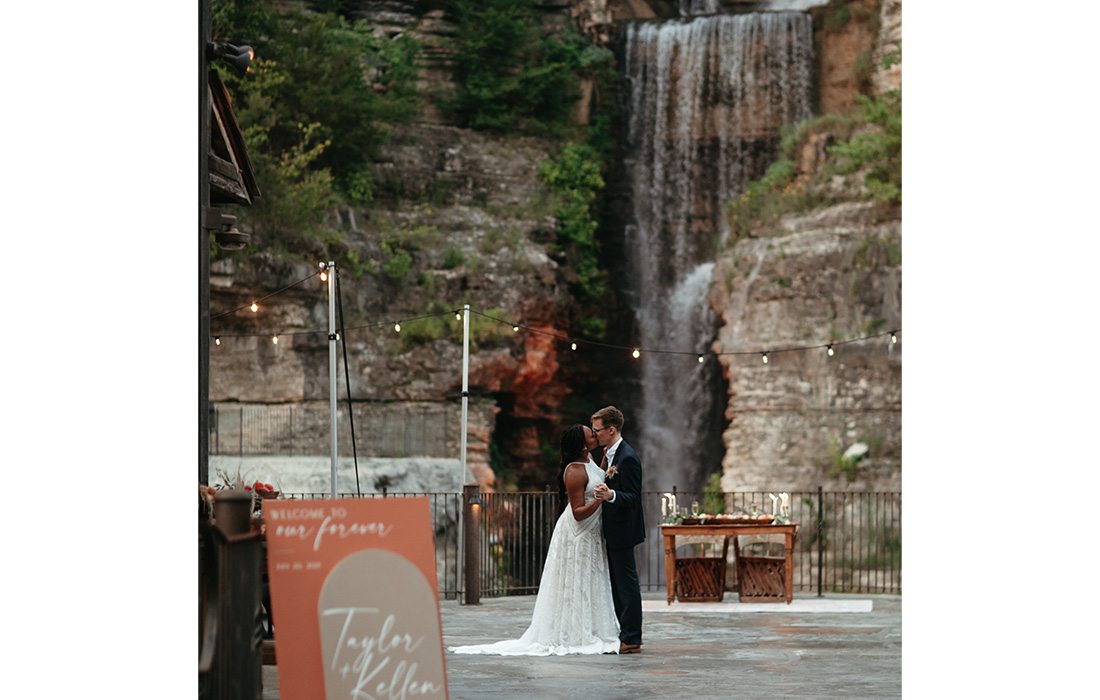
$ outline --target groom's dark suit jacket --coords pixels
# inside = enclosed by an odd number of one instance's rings
[[[608,549],[619,549],[632,547],[645,541],[645,528],[643,515],[641,490],[642,484],[642,469],[640,460],[636,452],[624,439],[616,451],[612,464],[619,471],[605,483],[616,492],[616,501],[603,503],[603,520],[602,525]]]

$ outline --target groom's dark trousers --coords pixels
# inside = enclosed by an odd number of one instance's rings
[[[642,472],[640,458],[625,440],[620,443],[612,461],[618,472],[607,480],[608,487],[615,491],[615,502],[606,502],[603,507],[603,529],[607,546],[608,561],[614,608],[620,624],[620,641],[625,644],[640,644],[642,640],[642,605],[640,588],[633,548],[645,540],[645,530],[641,499]]]
[[[639,581],[635,562],[634,547],[623,549],[607,549],[608,561],[614,608],[620,624],[620,642],[628,644],[640,644],[642,640],[642,604]]]

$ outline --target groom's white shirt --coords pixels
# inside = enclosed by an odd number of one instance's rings
[[[609,447],[606,454],[607,456],[608,469],[612,465],[615,454],[623,438],[620,436],[613,445]],[[612,503],[616,500],[617,492],[611,488],[612,496],[608,501]]]

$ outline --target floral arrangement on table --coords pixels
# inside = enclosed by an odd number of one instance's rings
[[[236,490],[250,493],[252,497],[252,505],[251,509],[254,514],[260,514],[262,500],[279,498],[282,490],[271,484],[256,479],[250,484],[246,484],[239,470],[235,477],[231,477],[224,471],[219,470],[218,475],[220,483],[213,487],[200,484],[200,494],[205,488],[205,493],[209,500],[212,513],[212,505],[219,491]]]

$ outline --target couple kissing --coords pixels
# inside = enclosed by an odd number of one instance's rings
[[[488,644],[451,647],[452,653],[527,656],[579,654],[628,654],[642,651],[642,611],[640,587],[633,548],[646,539],[641,497],[642,467],[638,453],[621,437],[625,419],[618,408],[609,405],[592,414],[590,425],[573,424],[564,430],[560,440],[562,477],[568,502],[554,527],[530,625],[521,637]],[[603,447],[603,454],[598,466],[591,453]]]

